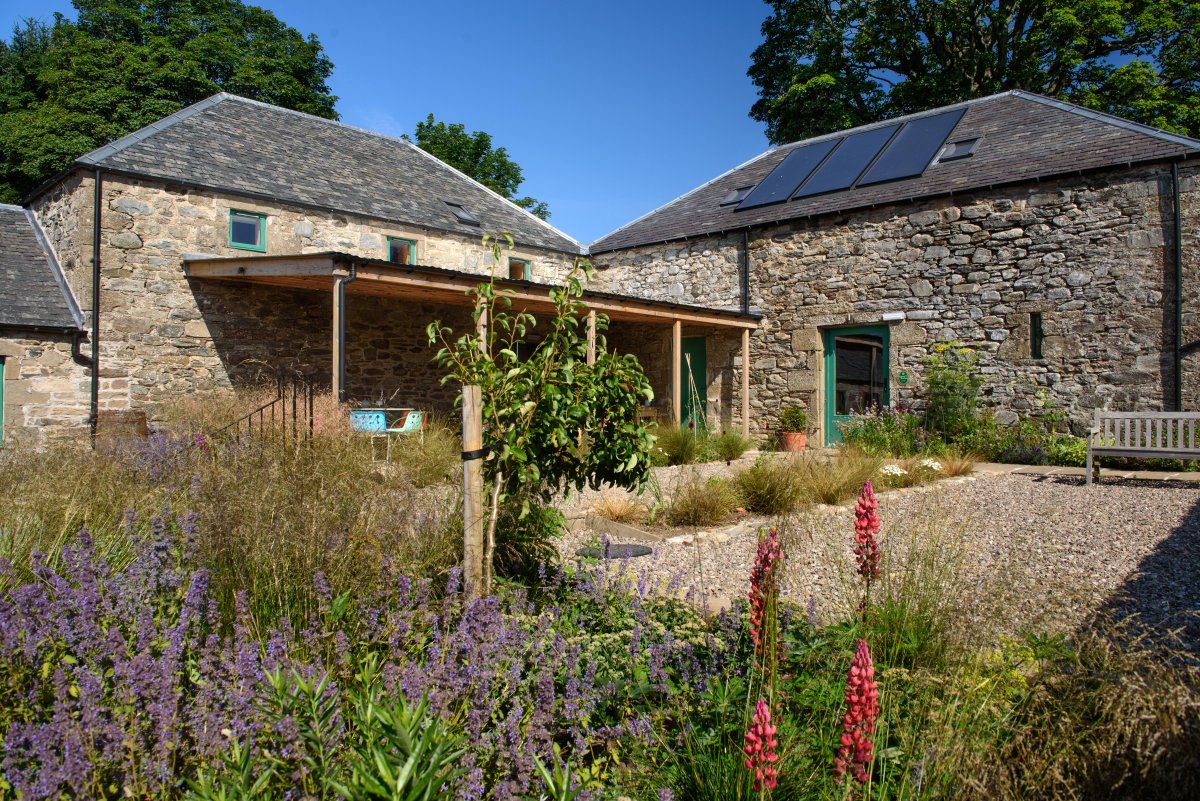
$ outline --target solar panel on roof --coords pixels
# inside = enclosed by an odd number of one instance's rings
[[[833,139],[798,147],[790,152],[775,168],[738,206],[736,210],[741,210],[786,201],[794,190],[804,181],[841,140]]]
[[[858,183],[863,185],[918,176],[922,174],[964,114],[965,108],[908,121]]]
[[[896,124],[854,134],[845,138],[840,147],[829,156],[809,179],[792,195],[793,199],[844,189],[851,187],[900,126]]]

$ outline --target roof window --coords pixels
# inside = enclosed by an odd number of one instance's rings
[[[979,141],[978,137],[948,143],[944,146],[938,159],[939,162],[943,162],[955,160],[970,156],[974,153]]]
[[[739,203],[747,197],[754,187],[753,185],[735,188],[727,193],[721,200],[720,205],[725,206]]]
[[[461,203],[449,200],[442,200],[454,215],[458,221],[468,225],[479,226],[481,223],[477,218],[464,208]]]

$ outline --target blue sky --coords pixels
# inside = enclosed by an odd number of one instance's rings
[[[426,114],[490,133],[525,170],[521,192],[549,203],[554,224],[585,244],[768,148],[763,126],[746,116],[757,95],[745,73],[769,7],[755,0],[680,2],[610,0],[604,3],[522,0],[501,4],[463,0],[436,2],[317,2],[313,0],[257,0],[304,34],[316,33],[335,65],[331,84],[343,122],[394,135],[409,132]],[[5,39],[13,22],[28,15],[49,18],[55,10],[74,16],[69,0],[0,0]]]

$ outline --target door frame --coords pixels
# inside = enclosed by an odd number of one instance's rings
[[[858,334],[882,336],[882,349],[885,360],[883,372],[884,385],[882,395],[884,405],[890,405],[891,376],[890,326],[883,324],[868,324],[823,329],[822,333],[824,350],[824,386],[823,442],[826,447],[832,447],[842,440],[837,436],[834,421],[836,406],[836,384],[835,337]]]

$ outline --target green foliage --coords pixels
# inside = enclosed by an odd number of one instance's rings
[[[708,450],[708,434],[706,430],[672,425],[661,425],[655,429],[655,456],[658,463],[672,466],[693,464],[704,461]]]
[[[754,465],[738,473],[734,478],[735,486],[747,510],[762,514],[776,516],[788,515],[796,510],[805,501],[805,490],[797,470],[790,461],[765,455],[758,458]]]
[[[977,418],[978,398],[984,382],[978,365],[979,357],[973,349],[957,342],[934,345],[933,353],[922,361],[925,367],[926,426],[950,442],[955,442],[973,429]]]
[[[749,115],[766,124],[769,141],[779,144],[1016,88],[1037,92],[1181,133],[1196,135],[1200,130],[1200,88],[1193,78],[1200,69],[1200,7],[1186,0],[1060,0],[1048,3],[1012,0],[1002,2],[928,3],[900,0],[830,3],[819,0],[769,0],[771,14],[762,25],[763,42],[754,52],[749,73],[760,94]]]
[[[265,9],[236,0],[198,0],[184,4],[166,0],[132,3],[121,0],[73,0],[79,16],[73,23],[58,15],[51,24],[30,19],[14,30],[11,41],[0,46],[0,201],[15,202],[83,154],[213,94],[225,91],[327,118],[337,118],[327,81],[334,67],[314,34],[306,37]]]
[[[711,438],[710,444],[712,452],[720,459],[729,462],[741,458],[752,445],[752,440],[737,431],[729,430]]]
[[[648,479],[652,436],[636,415],[641,404],[653,400],[651,386],[635,357],[608,352],[602,332],[608,328],[607,316],[596,316],[596,362],[588,365],[582,279],[590,276],[590,263],[580,260],[561,285],[549,292],[556,309],[537,348],[525,360],[518,357],[519,345],[532,334],[538,322],[531,313],[510,313],[511,297],[491,280],[473,289],[475,321],[488,320],[484,342],[474,331],[455,336],[453,330],[435,320],[427,329],[430,344],[440,346],[434,360],[448,372],[442,380],[481,387],[484,440],[493,449],[484,464],[493,488],[492,513],[484,556],[485,584],[494,558],[496,516],[508,497],[521,497],[523,517],[534,503],[548,504],[564,486],[599,488],[604,484],[637,489]],[[484,238],[484,245],[492,244],[494,263],[500,263],[503,251],[500,239]],[[512,238],[502,235],[511,248]]]
[[[432,113],[425,120],[417,123],[414,134],[416,143],[423,150],[478,181],[499,194],[544,220],[549,219],[550,213],[547,204],[530,197],[517,197],[517,191],[523,179],[522,167],[510,159],[505,147],[493,147],[491,134],[481,131],[467,133],[464,124],[437,121]]]
[[[498,576],[523,581],[527,584],[536,583],[541,566],[557,564],[559,557],[555,542],[566,531],[566,520],[562,512],[555,506],[517,495],[506,498],[500,509],[496,533],[495,565]]]
[[[834,505],[845,503],[857,497],[866,481],[875,478],[882,464],[882,459],[846,450],[833,459],[829,460],[814,458],[797,459],[793,465],[804,491],[804,498],[811,502]]]
[[[808,431],[808,421],[806,409],[800,406],[787,406],[780,410],[779,419],[779,424],[780,430],[786,432],[803,433]]]
[[[850,447],[871,456],[904,458],[939,449],[939,443],[931,440],[917,415],[895,408],[889,407],[868,413],[854,414],[849,422],[841,425],[840,429],[844,442]]]
[[[666,510],[667,521],[672,525],[691,526],[702,526],[713,525],[722,521],[729,517],[739,505],[739,498],[731,482],[718,478],[701,479],[695,475],[690,475],[682,481]]]

